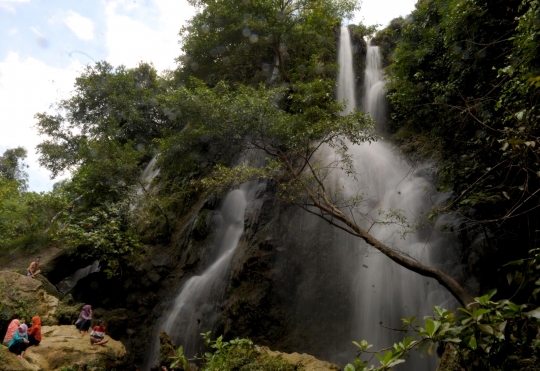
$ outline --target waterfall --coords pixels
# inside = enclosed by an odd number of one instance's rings
[[[341,29],[340,40],[338,48],[338,63],[340,67],[340,70],[337,81],[338,87],[336,94],[338,100],[342,101],[346,100],[346,104],[343,113],[347,114],[351,112],[356,108],[355,79],[353,65],[351,42],[348,28],[342,25]]]
[[[220,305],[224,298],[228,284],[231,260],[234,253],[244,232],[244,220],[246,216],[246,209],[255,196],[259,182],[254,181],[243,185],[238,189],[229,192],[225,197],[217,214],[218,226],[211,253],[214,257],[213,261],[201,274],[192,277],[184,283],[177,294],[168,311],[164,312],[154,331],[150,356],[145,363],[145,369],[149,369],[152,364],[157,360],[159,345],[158,335],[162,331],[166,331],[176,345],[183,345],[185,354],[190,358],[204,351],[203,343],[200,333],[214,330],[220,315]]]
[[[96,260],[94,263],[78,270],[70,276],[64,279],[56,285],[57,289],[63,294],[65,295],[71,291],[76,285],[80,279],[84,278],[90,274],[100,271],[99,260]]]
[[[371,38],[367,42],[366,64],[365,71],[363,108],[365,112],[370,114],[370,115],[377,123],[378,128],[381,132],[386,130],[386,99],[384,89],[385,82],[382,72],[382,66],[379,48],[380,47],[371,45]]]
[[[334,186],[342,189],[346,196],[362,194],[365,202],[356,220],[373,235],[385,244],[403,252],[427,265],[436,267],[450,273],[456,268],[449,237],[440,231],[442,225],[453,221],[450,216],[441,217],[433,226],[428,223],[403,239],[396,225],[371,224],[381,219],[380,211],[400,210],[409,221],[422,220],[422,215],[431,209],[434,203],[441,202],[445,195],[425,192],[433,185],[422,175],[422,168],[413,168],[393,150],[388,142],[378,141],[370,144],[350,146],[349,152],[354,158],[357,174],[357,179],[342,173],[334,174]],[[375,350],[391,346],[400,339],[408,335],[383,328],[380,324],[393,328],[401,328],[401,318],[416,315],[420,320],[425,315],[431,315],[434,304],[449,307],[456,305],[453,299],[435,280],[426,278],[401,267],[363,242],[357,241],[361,253],[356,258],[356,269],[351,296],[354,313],[351,323],[350,341],[365,339],[373,345]],[[376,120],[379,130],[383,129],[385,108],[384,83],[378,47],[368,44],[364,92],[364,109]],[[337,96],[348,101],[347,106],[355,104],[354,89],[349,86],[354,80],[351,47],[343,44],[350,43],[347,28],[342,27],[339,55],[340,68]],[[436,357],[421,358],[414,354],[399,370],[435,370]],[[332,153],[327,153],[328,161],[336,156]]]

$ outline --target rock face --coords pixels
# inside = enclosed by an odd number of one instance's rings
[[[267,348],[263,348],[261,351],[267,354],[273,358],[277,358],[281,359],[294,366],[296,370],[309,371],[341,371],[340,367],[334,364],[327,362],[319,360],[312,356],[307,354],[302,354],[294,353],[290,354],[272,351]]]
[[[56,324],[56,319],[54,315],[59,303],[59,299],[46,291],[45,286],[40,280],[31,278],[14,272],[4,271],[0,271],[0,293],[2,308],[0,315],[0,337],[4,334],[10,321],[14,318],[24,318],[27,323],[30,322],[32,316],[37,315],[41,317],[43,324]]]
[[[3,346],[0,347],[0,370],[7,371],[47,371],[57,370],[63,367],[70,367],[74,370],[81,371],[96,369],[106,369],[120,366],[126,353],[123,344],[106,336],[108,343],[102,346],[92,346],[89,342],[89,334],[82,337],[74,326],[43,326],[42,331],[43,338],[40,346],[28,348],[24,360],[20,360]]]
[[[254,343],[284,352],[309,353],[320,359],[343,365],[354,359],[355,348],[350,341],[354,339],[351,325],[356,309],[350,299],[350,293],[354,288],[351,272],[359,269],[352,257],[362,253],[357,240],[347,237],[320,219],[294,206],[281,204],[274,197],[277,191],[273,185],[257,190],[257,198],[247,207],[244,222],[244,233],[231,260],[231,270],[225,279],[229,284],[224,298],[217,298],[219,313],[219,323],[212,334],[213,338],[223,334],[226,341],[235,338],[250,338]],[[215,195],[198,201],[189,212],[178,218],[171,241],[166,245],[147,246],[147,255],[136,269],[123,272],[121,276],[109,279],[101,272],[92,274],[80,280],[71,294],[77,302],[92,304],[95,308],[95,318],[105,318],[110,334],[128,346],[127,363],[134,367],[143,365],[145,355],[149,353],[152,341],[157,341],[161,329],[156,325],[163,314],[170,311],[172,303],[183,285],[192,277],[200,274],[213,263],[215,231],[220,217],[219,207],[220,201]],[[339,241],[339,249],[332,247]]]

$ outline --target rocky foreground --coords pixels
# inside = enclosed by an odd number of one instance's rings
[[[0,346],[0,371],[41,371],[58,370],[64,367],[79,371],[113,367],[121,365],[126,352],[124,345],[120,342],[114,340],[107,336],[108,343],[102,346],[90,346],[88,334],[82,337],[74,326],[43,326],[42,331],[43,339],[40,345],[36,347],[30,347],[27,351],[24,360],[19,359],[4,346]]]

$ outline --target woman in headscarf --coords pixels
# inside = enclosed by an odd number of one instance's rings
[[[41,332],[41,323],[40,318],[39,316],[35,316],[33,317],[32,318],[32,325],[30,329],[28,329],[28,334],[29,346],[38,346],[42,339]]]
[[[29,343],[27,331],[27,324],[21,324],[16,332],[15,332],[13,337],[8,346],[9,351],[16,354],[18,358],[22,359],[24,358],[24,354],[27,348]]]
[[[15,333],[18,329],[20,323],[19,319],[13,319],[10,323],[7,330],[6,334],[4,338],[3,343],[6,345],[10,343]]]
[[[91,324],[92,316],[92,310],[91,305],[86,304],[83,308],[80,314],[78,319],[75,324],[76,328],[80,331],[81,335],[83,335],[87,333],[89,328]]]

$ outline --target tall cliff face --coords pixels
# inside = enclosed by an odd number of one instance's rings
[[[359,254],[356,243],[322,221],[294,206],[282,204],[274,198],[275,190],[271,185],[259,189],[254,200],[247,205],[244,223],[245,229],[231,262],[225,298],[219,300],[220,318],[213,334],[224,334],[225,338],[248,337],[258,344],[286,352],[307,352],[321,359],[342,363],[354,356],[349,333],[351,315],[353,310],[350,299],[352,276],[347,272],[359,269],[342,257],[348,255],[331,248],[336,238],[351,241],[340,248]],[[122,340],[126,345],[130,362],[140,365],[151,347],[151,339],[156,329],[156,325],[171,309],[172,302],[188,279],[203,272],[215,257],[213,250],[220,200],[213,194],[197,204],[179,223],[170,246],[150,246],[148,254],[137,270],[110,280],[102,273],[93,273],[79,281],[72,294],[77,301],[90,303],[97,308],[101,308],[113,336]]]
[[[244,232],[231,260],[225,297],[214,300],[220,314],[213,335],[223,334],[225,338],[248,337],[256,343],[284,352],[305,352],[324,360],[342,364],[354,358],[354,349],[350,340],[358,340],[353,333],[355,312],[363,309],[356,307],[350,293],[355,290],[354,271],[373,269],[360,263],[358,257],[366,253],[366,249],[359,241],[295,206],[281,203],[275,196],[277,189],[271,184],[257,189],[256,198],[247,204],[244,220]],[[129,363],[141,365],[146,355],[151,352],[153,335],[160,330],[157,325],[171,310],[172,304],[183,286],[191,277],[201,274],[215,259],[214,245],[219,218],[220,199],[212,194],[198,202],[178,223],[171,244],[164,246],[149,246],[148,254],[137,269],[110,280],[101,273],[94,273],[79,281],[73,292],[74,299],[102,309],[101,315],[105,317],[113,337],[121,339],[127,346]],[[191,319],[205,322],[204,318]]]
[[[223,334],[225,338],[248,337],[258,344],[287,352],[307,352],[325,360],[342,363],[355,355],[348,334],[352,309],[350,295],[352,280],[345,267],[351,263],[343,259],[344,254],[331,248],[337,232],[321,220],[291,205],[284,205],[274,198],[275,189],[271,186],[259,189],[255,198],[246,208],[244,224],[245,230],[230,264],[226,294],[219,306],[221,316],[213,334]],[[198,206],[175,237],[175,242],[169,247],[154,248],[152,255],[141,269],[139,290],[128,295],[136,299],[139,306],[137,336],[131,338],[128,348],[132,353],[135,363],[141,363],[140,355],[151,351],[148,340],[155,331],[154,325],[170,311],[175,297],[189,278],[202,272],[211,264],[214,257],[212,248],[215,236],[218,200],[212,195]],[[352,242],[342,247],[354,253],[357,248]],[[127,299],[126,306],[134,307],[135,302]],[[192,318],[203,322],[204,318]]]
[[[223,331],[226,337],[246,336],[258,343],[287,352],[307,352],[325,360],[341,363],[346,359],[339,353],[346,352],[349,360],[355,353],[350,347],[350,322],[353,308],[350,296],[353,275],[347,274],[358,268],[344,258],[345,254],[332,248],[339,232],[320,219],[294,206],[281,204],[273,198],[274,191],[270,187],[267,191],[260,210],[254,210],[255,216],[246,227],[246,233],[233,260],[231,280],[226,301],[223,306]],[[350,243],[341,247],[352,255],[360,253],[355,242],[345,237]]]

